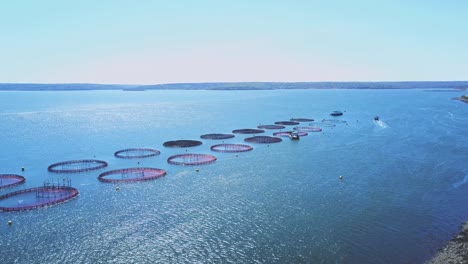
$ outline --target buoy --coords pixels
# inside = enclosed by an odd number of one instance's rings
[[[137,162],[137,164],[140,164],[140,162]]]
[[[118,186],[114,189],[117,191],[121,190],[120,189]]]
[[[341,181],[343,178],[343,176],[340,175],[339,178]]]
[[[10,219],[8,222],[9,227],[10,226],[12,225],[12,221]]]
[[[21,167],[21,171],[25,171],[25,168],[23,167]]]
[[[196,172],[199,172],[199,169],[197,167]]]

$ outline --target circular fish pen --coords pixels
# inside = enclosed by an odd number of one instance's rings
[[[177,154],[179,155],[175,155],[168,158],[167,161],[169,164],[180,165],[199,165],[208,164],[213,162],[217,160],[215,156],[207,154]]]
[[[283,131],[281,132],[277,132],[273,133],[274,136],[281,137],[290,137],[290,136],[292,132],[293,131]],[[303,136],[307,136],[308,134],[307,132],[299,131],[297,131],[296,134],[301,137]]]
[[[286,127],[282,125],[260,125],[256,128],[263,129],[283,129]]]
[[[290,121],[299,122],[313,122],[314,120],[315,119],[305,118],[291,118]]]
[[[275,124],[280,125],[290,126],[291,125],[299,125],[300,123],[296,121],[278,121],[276,122],[275,123]]]
[[[308,127],[296,127],[292,128],[296,131],[301,132],[321,132],[322,130],[322,128],[318,127],[310,126],[306,126]]]
[[[160,153],[161,152],[155,149],[145,148],[128,148],[130,149],[126,149],[120,150],[114,153],[114,156],[118,158],[126,159],[130,159],[145,158],[159,155]]]
[[[254,148],[250,146],[242,144],[217,144],[219,145],[214,145],[210,148],[212,151],[219,152],[245,152],[250,151]]]
[[[0,196],[0,211],[21,211],[44,207],[60,203],[65,202],[76,197],[79,193],[77,189],[70,186],[71,183],[69,179],[63,179],[62,183],[60,180],[54,181],[46,181],[42,187],[21,190],[5,194]]]
[[[282,139],[277,137],[265,136],[255,136],[253,137],[245,138],[244,140],[245,142],[254,143],[264,144],[277,143],[282,141]]]
[[[234,138],[236,136],[232,134],[219,134],[215,133],[213,134],[205,134],[200,136],[200,138],[204,139],[219,140]]]
[[[104,161],[100,160],[84,159],[86,160],[74,160],[55,163],[49,166],[48,169],[49,172],[60,173],[76,173],[89,171],[93,170],[97,170],[105,167],[108,166],[108,163]]]
[[[342,116],[343,114],[343,112],[339,111],[334,111],[329,114],[332,116]]]
[[[25,182],[25,178],[22,176],[14,174],[0,174],[0,189],[12,187],[23,183]]]
[[[346,123],[348,122],[344,120],[334,119],[323,119],[322,122],[325,123],[331,123],[335,124],[342,123]]]
[[[335,127],[336,125],[336,124],[329,122],[315,122],[310,124],[312,126],[330,127]]]
[[[133,182],[150,180],[155,179],[162,177],[166,175],[166,171],[161,169],[153,168],[127,168],[125,169],[120,169],[108,171],[102,173],[98,176],[98,180],[102,182],[118,183],[125,182]]]
[[[177,140],[173,141],[168,141],[162,144],[166,147],[178,148],[182,148],[193,147],[197,146],[202,145],[202,142],[197,140]]]
[[[235,129],[237,130],[233,130],[232,133],[237,134],[253,134],[264,133],[265,131],[261,129]]]

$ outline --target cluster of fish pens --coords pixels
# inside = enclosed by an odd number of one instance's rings
[[[231,134],[205,134],[200,136],[201,139],[214,140],[222,140],[234,138],[236,134],[250,136],[243,139],[246,143],[268,144],[282,142],[281,137],[289,137],[293,139],[308,135],[309,132],[321,132],[323,127],[332,127],[339,123],[346,123],[346,121],[335,119],[324,119],[321,123],[309,118],[292,118],[288,121],[279,121],[271,125],[260,125],[256,128],[238,129],[233,130]],[[61,181],[45,181],[43,186],[11,192],[0,196],[0,211],[20,211],[43,207],[67,201],[76,197],[79,193],[77,189],[71,187],[71,180],[63,177]],[[112,183],[120,183],[153,180],[167,175],[165,170],[156,168],[138,168],[113,169],[99,174],[98,181]],[[106,161],[92,159],[66,161],[55,163],[48,167],[48,171],[52,173],[63,174],[77,173],[98,170],[109,166]],[[171,156],[167,159],[168,164],[179,165],[202,165],[214,162],[218,159],[214,155],[193,153],[184,153]],[[139,159],[153,157],[160,154],[159,150],[148,148],[129,148],[114,152],[114,157],[124,159]],[[244,144],[228,144],[224,143],[212,145],[209,149],[214,152],[233,153],[245,152],[253,150],[252,146]],[[25,178],[19,175],[9,174],[0,174],[0,189],[19,185],[25,182]],[[163,147],[180,148],[188,148],[202,145],[203,141],[195,140],[175,140],[163,143]],[[259,136],[255,134],[265,133],[265,130],[281,130],[273,133],[273,136]],[[282,131],[287,126],[295,126],[291,131]],[[313,122],[308,126],[299,126],[301,122]]]

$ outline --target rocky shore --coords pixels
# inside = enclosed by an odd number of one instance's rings
[[[425,264],[468,264],[468,221],[462,225],[461,232],[458,234],[443,247],[442,247],[434,258]]]

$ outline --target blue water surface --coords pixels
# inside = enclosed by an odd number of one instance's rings
[[[0,191],[1,194],[42,185],[45,180],[69,177],[81,194],[75,199],[55,206],[23,212],[0,212],[0,263],[423,263],[457,232],[460,224],[468,219],[468,148],[468,105],[451,99],[459,94],[416,90],[272,90],[268,91],[80,91],[0,92],[0,173],[16,173],[26,177],[26,184]],[[200,140],[199,135],[210,133],[230,133],[233,129],[250,128],[296,117],[328,119],[332,110],[345,111],[339,119],[348,121],[294,141],[283,137],[283,142],[269,145],[253,145],[254,150],[240,154],[210,152],[209,147],[221,141]],[[167,171],[167,176],[153,181],[115,185],[98,181],[97,177],[102,171],[136,166],[161,168]],[[105,160],[110,164],[107,169],[77,174],[57,175],[46,171],[49,165],[59,161],[91,158]],[[212,154],[219,158],[215,163],[196,167],[169,165],[166,160],[169,156],[186,152]],[[118,149],[148,147],[160,150],[161,154],[151,158],[135,160],[117,159],[112,155]],[[164,148],[165,140],[194,139],[203,141],[203,145],[187,149]],[[225,143],[244,143],[242,139],[252,135],[237,135]],[[375,115],[381,116],[381,122],[373,121]]]

